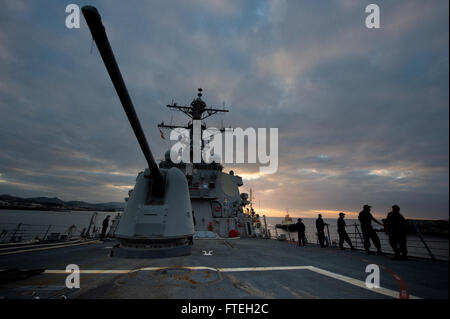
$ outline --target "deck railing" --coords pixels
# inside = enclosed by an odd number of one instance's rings
[[[90,238],[98,238],[100,227],[95,226],[95,217],[84,231],[73,225],[32,224],[22,223],[4,223],[0,224],[0,243],[11,243],[33,241],[58,240],[71,239],[83,237]],[[435,238],[422,235],[416,226],[416,234],[407,237],[407,241],[408,255],[413,257],[426,258],[434,260],[449,260],[449,243],[447,238]],[[362,233],[358,224],[347,225],[347,232],[355,248],[360,250],[364,249]],[[264,232],[270,233],[270,238],[278,238],[279,234],[285,234],[287,240],[292,241],[297,241],[297,233],[278,229],[272,225],[267,225],[267,232],[264,226]],[[337,231],[330,231],[327,226],[325,234],[328,245],[336,248],[338,247],[339,237]],[[383,251],[389,253],[393,253],[388,237],[385,233],[380,231],[378,233]],[[317,232],[306,231],[306,238],[309,243],[318,243]],[[111,230],[116,228],[111,225]],[[107,233],[112,237],[111,232]]]
[[[448,238],[432,237],[422,235],[417,227],[415,227],[416,233],[407,236],[407,242],[408,256],[436,260],[449,261],[449,243]],[[347,225],[347,232],[351,240],[354,247],[359,250],[364,250],[364,243],[361,229],[359,225],[355,223],[356,224]],[[277,238],[281,234],[285,234],[287,240],[292,241],[297,241],[297,232],[278,229],[275,226],[271,225],[268,227],[271,238]],[[339,238],[337,231],[334,231],[326,227],[325,232],[326,240],[329,246],[334,248],[338,248]],[[383,231],[378,231],[377,233],[381,243],[382,251],[390,254],[394,253],[389,243],[389,236]],[[317,233],[307,230],[305,234],[308,242],[312,244],[319,244]],[[371,249],[374,250],[374,246],[371,241]],[[348,247],[346,243],[344,243],[344,247]]]
[[[78,225],[32,224],[24,223],[0,223],[0,244],[11,243],[47,241],[52,240],[65,240],[81,238],[100,238],[101,225],[102,221],[98,219],[98,213],[94,212],[91,216],[89,223],[82,226]],[[120,219],[120,213],[111,222],[105,237],[113,237]]]
[[[21,223],[17,224],[13,223],[2,223],[0,226],[0,243],[11,243],[33,241],[55,240],[68,239],[80,237],[81,232],[75,225],[61,226],[63,225],[41,224],[33,224]]]

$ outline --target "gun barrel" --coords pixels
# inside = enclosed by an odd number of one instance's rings
[[[153,178],[156,183],[153,183],[154,187],[160,188],[160,190],[164,188],[162,175],[150,149],[141,125],[130,97],[114,55],[105,31],[100,15],[95,7],[91,6],[83,6],[82,11],[94,40],[97,46],[116,91],[133,130],[146,159]]]

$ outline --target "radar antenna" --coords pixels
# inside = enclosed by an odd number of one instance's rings
[[[203,88],[198,88],[197,98],[191,102],[190,106],[186,105],[178,105],[175,101],[165,106],[173,110],[179,111],[183,113],[193,120],[198,120],[202,121],[211,116],[217,113],[222,113],[229,112],[229,110],[216,108],[212,107],[207,107],[206,103],[202,100],[203,92]],[[170,129],[179,128],[190,129],[192,126],[172,125],[167,125],[163,122],[157,126],[160,128],[165,128]],[[223,131],[223,129],[220,130]]]

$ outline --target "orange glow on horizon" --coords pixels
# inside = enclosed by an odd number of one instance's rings
[[[294,218],[316,218],[318,214],[322,214],[323,218],[328,219],[338,218],[338,214],[341,212],[345,213],[347,218],[354,219],[358,218],[359,211],[332,210],[326,210],[312,209],[314,210],[300,211],[289,211],[290,217]],[[282,210],[274,208],[262,208],[260,209],[255,209],[256,213],[260,215],[266,215],[266,217],[284,217],[286,214],[286,210]],[[386,214],[374,212],[372,212],[375,218],[380,219],[385,218]]]

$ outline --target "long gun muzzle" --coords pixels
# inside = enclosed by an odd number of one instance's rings
[[[97,46],[107,70],[123,107],[146,159],[154,181],[152,187],[153,194],[157,196],[163,194],[164,190],[164,181],[157,164],[154,159],[146,139],[125,84],[111,47],[101,20],[101,17],[96,8],[92,6],[83,6],[82,11],[94,40]]]

